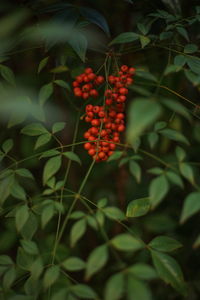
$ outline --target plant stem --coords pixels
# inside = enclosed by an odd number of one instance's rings
[[[52,259],[52,264],[54,264],[57,247],[58,244],[57,243],[61,221],[61,212],[59,212],[57,226],[56,233],[55,242],[53,250]],[[62,204],[63,200],[64,189],[68,178],[69,172],[71,165],[71,160],[69,160],[68,163],[64,178],[63,183],[63,188],[61,190],[60,199],[59,203]],[[77,138],[79,124],[80,118],[80,114],[81,112],[79,111],[76,122],[75,127],[73,139],[73,144],[71,148],[72,153],[73,152],[75,147],[75,142]],[[72,203],[72,207],[73,209],[73,205]]]

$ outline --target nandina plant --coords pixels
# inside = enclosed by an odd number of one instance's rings
[[[96,1],[86,7],[84,0],[73,3],[45,1],[21,1],[20,8],[12,4],[0,8],[5,13],[1,20],[0,73],[1,77],[0,88],[1,139],[0,200],[1,227],[0,240],[0,300],[76,300],[80,299],[119,300],[199,299],[198,266],[199,259],[197,253],[200,243],[198,223],[198,214],[200,210],[199,149],[200,136],[199,107],[200,64],[197,29],[200,18],[200,9],[193,0],[187,3],[156,1],[157,8],[147,1],[123,1],[111,6],[109,1]]]

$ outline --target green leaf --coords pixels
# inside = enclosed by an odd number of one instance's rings
[[[11,188],[11,191],[10,192],[12,196],[18,199],[22,200],[26,200],[26,193],[23,187],[19,185],[17,181],[15,181]]]
[[[53,134],[62,130],[63,130],[66,124],[65,122],[56,122],[58,123],[54,123],[52,128],[52,132]]]
[[[77,154],[76,154],[73,152],[69,152],[71,151],[67,152],[64,152],[63,155],[69,159],[78,163],[81,165],[82,163],[80,159]]]
[[[46,162],[43,173],[43,184],[45,185],[50,178],[56,173],[57,173],[61,166],[61,156],[56,156],[51,158]]]
[[[25,252],[23,248],[19,247],[18,246],[17,255],[16,261],[17,267],[18,267],[23,270],[29,271],[31,265],[33,264],[34,258],[33,256]]]
[[[55,265],[54,265],[50,267],[46,270],[46,271],[44,275],[43,283],[45,288],[46,288],[46,289],[54,284],[57,280],[59,278],[60,270],[59,266]]]
[[[138,240],[129,234],[123,233],[118,235],[111,240],[111,244],[118,250],[127,251],[135,251],[140,249],[143,248],[143,244]]]
[[[139,279],[144,280],[151,280],[157,278],[157,274],[153,267],[150,266],[144,263],[137,263],[130,267],[128,267],[127,271],[129,272]]]
[[[7,255],[0,255],[0,266],[4,265],[8,266],[13,264],[13,262],[11,258]]]
[[[12,139],[9,139],[5,141],[2,146],[2,150],[7,154],[13,147],[14,144]]]
[[[94,24],[95,24],[101,28],[108,36],[110,35],[109,28],[106,20],[102,14],[100,13],[95,9],[87,7],[80,7],[79,9],[81,14],[89,21]]]
[[[84,219],[80,219],[82,220],[77,221],[72,227],[70,235],[70,243],[71,247],[74,247],[75,245],[78,241],[84,234],[86,230],[86,220]]]
[[[123,153],[122,151],[115,151],[108,159],[107,161],[110,162],[111,161],[120,159]]]
[[[11,289],[10,288],[15,280],[16,276],[16,270],[14,266],[8,270],[7,271],[4,276],[3,279],[2,283],[5,290]]]
[[[180,70],[180,68],[175,65],[167,65],[166,69],[165,70],[164,75],[166,76],[172,73],[179,72]]]
[[[185,187],[184,186],[183,182],[180,176],[174,172],[172,171],[168,171],[167,170],[166,175],[169,180],[170,181],[174,184],[180,187],[181,188]]]
[[[195,56],[189,56],[191,57],[187,57],[187,63],[190,68],[194,73],[199,74],[200,74],[200,58],[199,58]]]
[[[149,133],[147,137],[148,139],[149,144],[151,149],[153,149],[157,143],[159,139],[159,135],[157,133],[153,132]]]
[[[46,144],[50,141],[52,136],[51,135],[50,133],[46,133],[41,135],[37,138],[34,149],[37,149],[42,146]]]
[[[20,231],[27,221],[29,217],[29,210],[27,206],[28,205],[23,205],[19,207],[16,211],[15,219],[17,230]]]
[[[175,112],[181,115],[190,121],[191,119],[191,117],[189,113],[185,107],[183,105],[176,101],[169,99],[161,99],[161,101],[166,107],[174,112]]]
[[[189,181],[193,184],[195,183],[193,168],[187,163],[183,162],[182,162],[179,164],[179,168],[182,175]]]
[[[158,236],[154,238],[148,245],[152,248],[159,251],[166,252],[170,252],[175,250],[183,246],[182,245],[182,244],[174,239],[170,237],[162,236]]]
[[[38,123],[32,123],[24,127],[21,131],[21,133],[25,134],[26,135],[32,136],[36,136],[48,133],[48,132],[44,126],[42,124]]]
[[[9,83],[13,86],[17,85],[16,84],[15,80],[15,76],[12,70],[8,67],[4,65],[0,64],[0,72],[2,77]]]
[[[108,259],[108,250],[107,245],[101,245],[94,249],[90,254],[87,261],[86,268],[86,272],[85,276],[86,280],[88,280],[96,273],[103,268],[106,263]]]
[[[69,71],[69,68],[68,67],[64,65],[59,65],[61,66],[58,66],[50,70],[51,73],[61,73]]]
[[[39,101],[40,105],[44,105],[47,100],[49,99],[53,92],[53,85],[52,83],[48,83],[48,84],[43,85],[40,90],[39,93]]]
[[[182,67],[185,65],[186,61],[186,57],[183,55],[176,55],[174,59],[174,65],[175,65],[181,68]]]
[[[186,157],[186,153],[181,147],[177,146],[175,150],[176,156],[179,162],[182,162]]]
[[[38,228],[39,224],[38,223],[38,219],[36,215],[37,214],[35,214],[31,211],[30,210],[28,220],[26,222],[25,227],[24,225],[21,231],[21,234],[24,239],[31,240],[33,236],[36,232]]]
[[[168,129],[164,129],[160,131],[160,135],[161,134],[168,138],[169,139],[179,142],[185,143],[185,144],[189,145],[189,142],[187,138],[180,132],[173,129],[167,128]]]
[[[55,156],[59,154],[60,154],[60,152],[56,150],[52,149],[53,150],[49,150],[44,152],[43,153],[40,157],[41,158],[39,159],[44,158]]]
[[[40,61],[38,68],[38,75],[46,65],[49,59],[49,55],[48,57],[46,57]]]
[[[132,160],[129,162],[129,168],[130,172],[135,178],[138,184],[139,182],[140,184],[141,178],[141,169],[138,163]]]
[[[61,87],[66,88],[68,90],[70,90],[71,89],[69,84],[63,80],[54,80],[54,83]]]
[[[163,200],[167,193],[169,189],[169,185],[167,180],[165,176],[163,175],[161,175],[151,181],[149,189],[150,198],[150,202],[152,206],[152,208],[154,208]]]
[[[166,254],[158,252],[154,250],[151,250],[152,259],[156,269],[160,277],[167,283],[169,283],[173,287],[179,292],[184,295],[186,294],[186,288],[182,272],[179,265],[178,264],[175,259]]]
[[[184,72],[187,79],[191,82],[192,82],[193,86],[198,86],[200,83],[200,74],[196,74],[191,71],[188,69],[186,70],[185,68]]]
[[[198,51],[198,46],[194,44],[189,44],[185,45],[184,49],[184,53],[193,53]]]
[[[183,223],[195,214],[199,212],[200,210],[200,192],[193,192],[188,195],[184,201],[183,208],[181,214],[180,222]]]
[[[126,215],[128,217],[139,217],[144,215],[147,214],[150,208],[150,202],[149,198],[142,198],[134,200],[129,203],[127,208]]]
[[[198,236],[193,244],[193,248],[196,249],[200,247],[200,235],[198,235]]]
[[[38,253],[38,248],[36,243],[32,241],[28,240],[21,240],[21,244],[24,250],[29,254],[33,255],[37,255]]]
[[[124,283],[125,285],[124,274],[122,273],[117,273],[110,277],[106,284],[105,291],[105,300],[117,300],[121,299],[122,296],[124,292]]]
[[[159,116],[161,112],[161,108],[159,104],[155,101],[147,100],[143,98],[139,99],[137,97],[131,104],[130,108],[128,112],[128,116],[127,135],[127,139],[131,144],[142,134],[144,130],[152,124]]]
[[[143,48],[148,45],[151,41],[149,37],[142,35],[139,36],[139,37],[142,48]]]
[[[139,39],[139,35],[133,32],[125,32],[121,34],[120,34],[115,38],[111,41],[109,45],[118,44],[120,44],[129,43]]]
[[[31,178],[29,179],[34,179],[33,175],[32,174],[29,170],[24,168],[19,168],[21,169],[17,169],[15,172],[16,174],[22,177]]]
[[[41,217],[42,228],[44,228],[48,222],[49,222],[54,215],[54,209],[53,205],[48,205],[48,206],[44,208],[42,212]]]
[[[38,258],[35,260],[34,260],[29,269],[30,269],[31,275],[31,277],[35,280],[37,280],[43,271],[43,263],[40,257]]]
[[[148,173],[156,175],[160,175],[164,173],[164,170],[158,167],[154,167],[156,168],[152,168],[147,171]]]
[[[143,23],[137,23],[137,27],[143,35],[146,35],[149,31],[150,28],[148,28],[150,27]]]
[[[70,288],[71,291],[78,297],[82,299],[82,298],[85,299],[96,299],[97,296],[96,293],[93,291],[94,290],[87,285],[83,284],[75,284],[77,285],[72,285]]]
[[[189,41],[189,37],[187,32],[185,28],[183,27],[178,27],[176,28],[180,35],[188,41]]]
[[[87,40],[83,34],[76,32],[76,34],[71,36],[70,37],[69,41],[68,41],[70,45],[83,62],[85,62],[85,59],[87,47],[88,43]]]
[[[125,215],[124,214],[119,208],[112,206],[108,207],[103,208],[103,210],[102,210],[108,218],[113,219],[123,220],[125,219]]]
[[[8,176],[4,178],[0,181],[0,201],[1,205],[3,204],[8,197],[10,195],[12,186],[14,182],[14,176],[12,175],[10,176]]]
[[[147,70],[144,70],[136,69],[136,76],[141,77],[143,79],[149,80],[154,82],[158,82],[158,79],[151,73]],[[150,94],[151,96],[151,93]]]
[[[127,285],[127,299],[130,300],[140,299],[143,300],[152,300],[151,290],[148,288],[147,284],[142,281],[135,278],[131,275],[128,276]]]
[[[62,266],[68,271],[79,271],[84,269],[86,264],[85,263],[83,260],[77,257],[69,257],[69,258],[62,262]]]

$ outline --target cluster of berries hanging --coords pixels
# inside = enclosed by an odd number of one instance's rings
[[[94,105],[90,104],[86,105],[85,121],[91,124],[91,127],[85,132],[84,137],[89,141],[84,144],[84,148],[87,150],[89,155],[93,157],[96,161],[104,161],[112,154],[116,147],[116,143],[120,143],[120,133],[125,130],[124,112],[126,99],[128,92],[127,87],[133,83],[133,79],[132,78],[135,72],[134,68],[123,65],[117,75],[117,76],[112,75],[108,76],[109,89],[106,89],[105,94],[105,100],[103,106]],[[76,79],[73,83],[74,91],[74,95],[86,99],[90,97],[98,97],[98,92],[95,87],[104,82],[104,77],[95,75],[91,68],[86,68],[84,73],[76,77]]]

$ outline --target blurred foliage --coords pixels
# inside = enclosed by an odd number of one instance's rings
[[[198,1],[174,0],[151,1],[143,0],[92,1],[18,0],[2,2],[0,6],[0,87],[1,146],[0,151],[0,213],[1,217],[0,248],[0,299],[17,300],[49,299],[54,300],[100,299],[111,300],[144,300],[179,299],[198,300],[200,295],[199,278],[199,257],[200,235],[199,231],[200,193],[199,165],[200,121],[199,95],[200,91],[200,61],[199,38],[200,8]],[[85,67],[90,67],[104,75],[114,72],[123,64],[135,67],[136,73],[127,104],[127,130],[120,145],[107,162],[94,163],[83,148],[83,134],[88,126],[82,121],[86,102],[73,97],[71,84],[75,77],[83,71]],[[100,97],[95,103],[103,102],[103,88]]]

